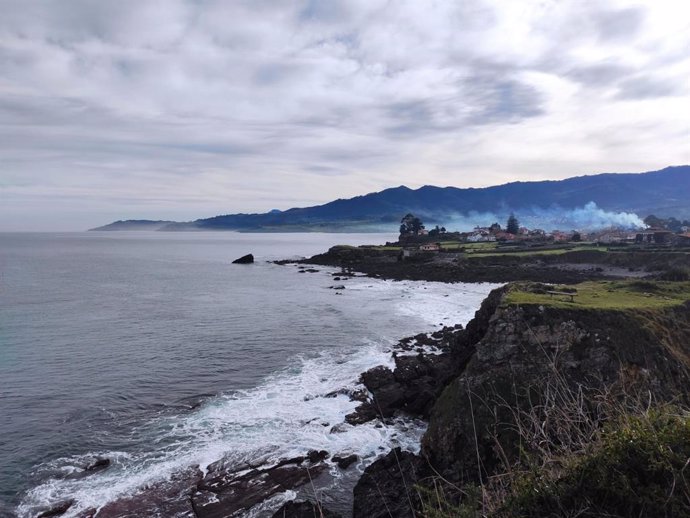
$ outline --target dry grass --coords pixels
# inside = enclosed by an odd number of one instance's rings
[[[690,516],[690,416],[682,407],[656,402],[651,393],[632,390],[626,384],[627,374],[622,372],[618,383],[599,388],[570,384],[559,372],[554,357],[551,375],[539,383],[515,392],[510,401],[498,394],[477,394],[468,392],[468,396],[493,409],[497,419],[494,425],[494,449],[501,461],[500,468],[475,484],[456,486],[439,476],[433,477],[420,492],[424,505],[423,515],[432,518],[469,517],[504,517],[683,516]],[[509,453],[505,451],[507,435],[513,438]],[[478,469],[482,472],[481,460],[478,455]]]

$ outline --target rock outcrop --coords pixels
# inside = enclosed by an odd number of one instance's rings
[[[250,264],[254,263],[254,258],[253,254],[248,254],[236,259],[231,263],[236,264]]]
[[[561,387],[581,395],[584,407],[604,392],[615,398],[629,398],[634,394],[644,394],[656,401],[689,401],[687,387],[690,382],[690,303],[631,309],[610,309],[598,307],[509,303],[509,295],[514,286],[506,286],[491,293],[465,329],[455,335],[448,364],[440,378],[441,393],[420,407],[431,405],[428,429],[423,438],[421,456],[404,453],[390,454],[368,467],[355,490],[355,516],[388,516],[385,505],[401,505],[392,516],[408,516],[418,504],[407,490],[410,484],[424,487],[440,476],[451,484],[477,483],[519,457],[521,451],[513,420],[515,410],[544,403],[548,388]],[[411,395],[425,392],[405,383],[405,372],[413,373],[422,365],[396,361],[396,371],[380,368],[363,375],[363,381],[378,403],[382,413],[396,409],[416,412]]]
[[[428,471],[426,462],[419,457],[409,452],[403,452],[400,448],[396,448],[367,468],[354,489],[354,495],[353,518],[387,518],[391,517],[404,518],[418,516],[421,504],[415,485]]]
[[[435,469],[452,480],[471,480],[493,472],[505,457],[517,455],[516,436],[508,424],[516,407],[541,404],[544,386],[559,386],[582,391],[585,398],[601,391],[616,391],[623,395],[644,392],[657,401],[687,400],[687,385],[690,380],[690,303],[665,309],[643,310],[568,309],[531,305],[500,305],[491,317],[484,336],[477,342],[475,354],[460,375],[447,386],[434,405],[428,430],[423,439],[423,452]]]

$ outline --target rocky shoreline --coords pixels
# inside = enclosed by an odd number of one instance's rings
[[[196,466],[176,475],[171,481],[151,485],[138,494],[112,502],[98,509],[88,509],[78,514],[78,518],[120,518],[124,516],[144,516],[162,512],[167,516],[188,516],[198,518],[220,518],[243,515],[255,506],[287,491],[314,494],[310,490],[319,477],[335,466],[344,473],[349,472],[360,459],[357,455],[349,452],[334,452],[311,450],[300,456],[281,459],[271,464],[247,464],[243,466],[227,466],[221,461],[211,464],[204,474]],[[389,426],[393,417],[401,413],[408,417],[428,419],[433,402],[449,379],[459,358],[451,354],[451,348],[463,330],[461,324],[436,331],[403,338],[391,350],[396,367],[392,370],[382,366],[375,367],[361,374],[362,389],[337,391],[324,397],[336,397],[343,394],[360,405],[344,419],[347,424],[355,426],[378,419],[378,426]],[[312,517],[315,509],[325,517],[336,518],[340,515],[325,508],[318,501],[287,501],[271,516],[289,518]],[[36,517],[46,518],[64,515],[74,505],[74,500],[65,500],[43,510]],[[106,458],[96,458],[73,477],[85,477],[108,467],[111,461]],[[338,424],[331,428],[331,433],[338,433]]]
[[[371,277],[396,280],[416,280],[452,283],[459,282],[473,283],[488,282],[497,283],[530,281],[547,283],[570,284],[587,281],[655,277],[667,270],[679,267],[684,268],[688,266],[688,255],[684,252],[609,251],[604,248],[600,250],[572,250],[557,254],[524,252],[520,253],[476,254],[469,256],[462,252],[422,252],[401,261],[400,250],[372,247],[335,246],[326,252],[306,259],[277,261],[276,264],[300,264],[306,269],[316,265],[341,268],[343,272],[356,271]]]
[[[432,336],[441,343],[441,354],[427,355],[420,346],[427,338],[401,340],[401,347],[417,352],[414,356],[395,355],[395,368],[376,367],[362,374],[361,380],[371,395],[347,420],[356,424],[376,417],[384,421],[399,412],[425,419],[429,424],[419,456],[396,448],[366,468],[354,490],[353,518],[404,517],[422,516],[429,510],[427,492],[447,492],[446,501],[435,510],[467,499],[460,487],[475,487],[498,473],[500,468],[519,461],[521,453],[515,446],[517,438],[510,419],[525,406],[550,397],[554,385],[565,393],[579,393],[585,406],[605,392],[628,404],[635,394],[645,394],[649,402],[683,404],[690,402],[687,386],[690,381],[690,296],[684,302],[655,310],[653,304],[634,309],[574,307],[570,310],[546,305],[509,303],[510,293],[514,289],[546,293],[543,283],[572,284],[585,281],[650,277],[670,266],[688,267],[688,257],[600,256],[593,258],[587,254],[574,254],[551,261],[537,262],[498,258],[467,267],[437,256],[424,258],[413,264],[400,261],[391,254],[377,250],[336,247],[325,254],[308,259],[304,263],[340,267],[345,272],[356,270],[373,277],[451,282],[465,281],[521,281],[491,292],[466,328],[446,328]],[[635,289],[656,290],[653,282],[640,281]],[[633,508],[644,513],[644,503]],[[455,516],[456,510],[443,516]]]
[[[429,422],[419,455],[396,448],[366,467],[353,489],[352,518],[409,517],[425,515],[426,493],[444,483],[450,501],[457,504],[463,497],[452,489],[468,484],[479,484],[496,473],[499,466],[519,456],[510,425],[510,412],[495,401],[512,401],[518,409],[526,401],[538,400],[544,396],[544,384],[556,380],[568,387],[586,387],[592,391],[612,388],[646,392],[657,401],[688,401],[686,386],[690,381],[690,301],[654,311],[552,307],[536,304],[517,304],[509,300],[515,289],[545,293],[543,286],[523,282],[549,271],[564,284],[585,280],[618,278],[605,269],[597,270],[507,265],[484,265],[470,272],[434,261],[403,265],[387,256],[352,253],[349,247],[304,261],[297,270],[305,274],[319,271],[311,265],[340,266],[343,273],[333,273],[335,293],[347,288],[347,280],[359,272],[371,276],[397,279],[440,280],[447,282],[509,279],[524,281],[491,291],[466,327],[458,325],[402,339],[393,349],[394,368],[377,366],[361,374],[362,389],[345,391],[359,406],[344,418],[347,424],[357,426],[378,419],[378,426],[388,426],[397,415]],[[210,466],[205,474],[195,467],[166,484],[149,487],[143,493],[79,514],[80,518],[113,518],[158,512],[170,516],[217,518],[244,515],[251,507],[289,491],[302,498],[313,494],[314,480],[335,466],[345,474],[361,459],[350,452],[309,451],[298,457],[282,459],[270,465],[225,466],[221,461]],[[320,501],[287,501],[271,516],[284,518],[313,516],[338,517]],[[40,517],[60,516],[70,510],[69,500],[44,511]],[[107,460],[100,460],[96,469],[107,469]]]

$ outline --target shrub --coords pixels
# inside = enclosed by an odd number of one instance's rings
[[[569,461],[563,474],[555,480],[541,479],[533,473],[524,476],[514,484],[515,495],[509,499],[502,514],[513,516],[622,516],[690,516],[690,473],[684,473],[690,462],[690,418],[670,408],[661,408],[639,416],[622,415],[616,422],[605,427],[591,453]]]
[[[688,269],[680,267],[671,267],[661,274],[659,278],[662,280],[671,281],[686,281],[690,280],[690,272]]]

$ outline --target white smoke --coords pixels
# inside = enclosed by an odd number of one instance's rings
[[[497,221],[505,228],[508,217],[511,212],[515,214],[521,225],[530,228],[539,228],[547,231],[556,230],[574,230],[589,231],[609,228],[630,229],[645,228],[646,226],[640,217],[630,212],[613,212],[602,209],[595,202],[591,201],[581,207],[567,209],[557,206],[548,208],[533,207],[514,210],[504,209],[506,213],[500,214],[489,212],[450,213],[432,218],[451,231],[468,231],[477,226],[488,226]]]
[[[599,208],[595,202],[589,202],[584,207],[574,209],[565,214],[565,219],[573,222],[573,228],[585,230],[593,230],[611,227],[630,229],[645,227],[644,222],[636,214],[627,212],[609,212]]]

